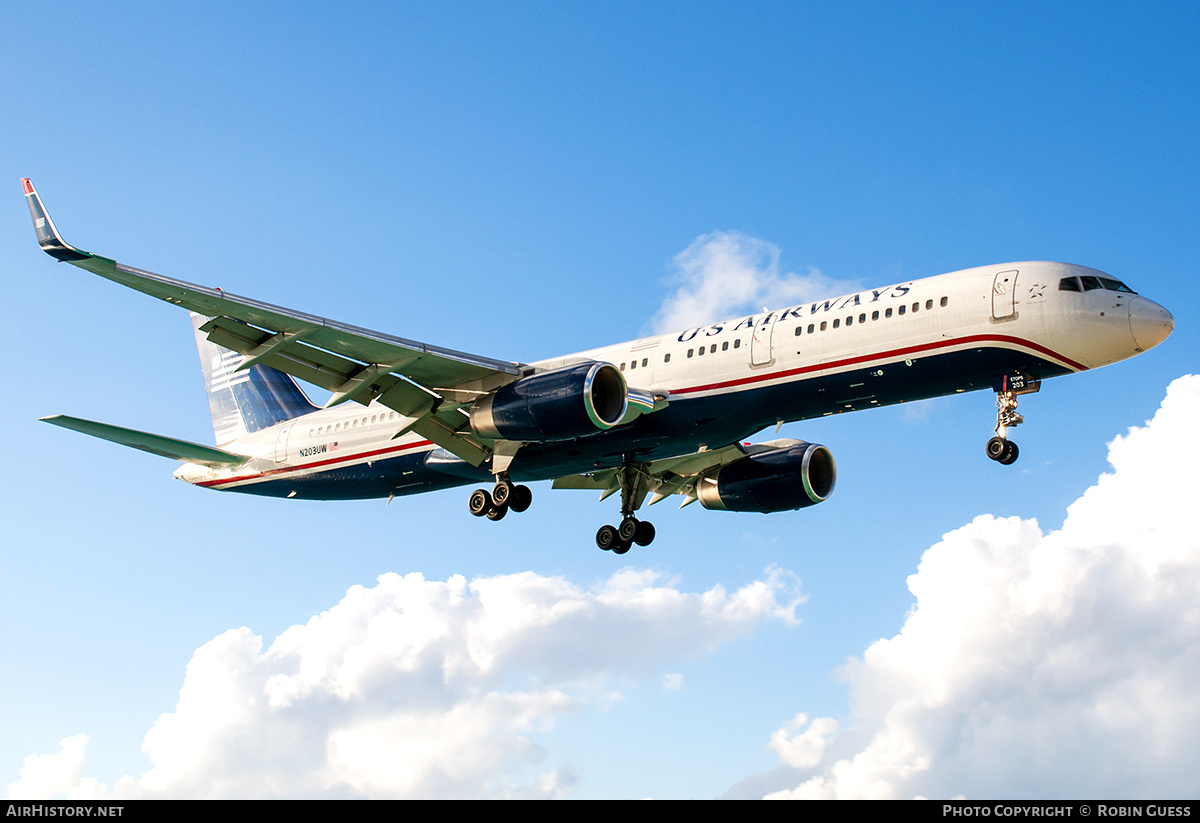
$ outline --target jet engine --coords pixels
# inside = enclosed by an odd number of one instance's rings
[[[832,492],[836,481],[836,466],[830,451],[824,446],[798,441],[793,445],[752,453],[724,466],[697,481],[697,495],[705,509],[766,513],[798,509],[824,502]]]
[[[628,402],[628,389],[623,374],[614,365],[592,361],[537,374],[515,381],[476,401],[470,411],[470,423],[474,432],[485,438],[540,442],[572,439],[612,428],[621,422],[626,413]]]

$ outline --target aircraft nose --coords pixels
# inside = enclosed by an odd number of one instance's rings
[[[1174,320],[1169,311],[1151,300],[1138,296],[1129,300],[1129,313],[1130,329],[1136,345],[1141,350],[1147,350],[1159,344],[1169,336],[1174,327]]]

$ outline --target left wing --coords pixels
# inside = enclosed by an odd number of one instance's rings
[[[213,343],[245,355],[238,369],[262,363],[333,392],[328,406],[351,400],[366,405],[375,400],[400,413],[405,421],[396,436],[411,430],[477,467],[491,456],[494,442],[471,432],[463,406],[469,406],[474,399],[533,371],[523,364],[496,360],[438,347],[342,323],[140,270],[71,246],[62,238],[29,179],[22,181],[40,247],[51,256],[141,292],[210,318],[201,328]]]

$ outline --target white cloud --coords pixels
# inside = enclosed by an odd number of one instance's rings
[[[86,762],[85,747],[89,740],[87,734],[80,734],[60,740],[60,752],[49,755],[30,755],[25,758],[17,782],[8,785],[10,797],[18,798],[38,798],[61,797],[69,799],[90,799],[100,795],[103,787],[95,780],[82,778],[82,770]]]
[[[770,742],[785,763],[801,770],[791,789],[771,797],[1194,797],[1200,789],[1200,708],[1194,696],[1200,677],[1200,535],[1195,526],[1197,484],[1193,475],[1200,456],[1194,423],[1200,418],[1200,377],[1189,376],[1173,382],[1155,419],[1110,443],[1111,471],[1070,507],[1062,529],[1045,534],[1035,521],[982,515],[927,551],[908,585],[917,601],[897,636],[877,641],[841,671],[849,683],[852,717],[844,730],[828,717],[808,721],[802,714]]]
[[[675,331],[735,316],[740,313],[758,313],[765,307],[777,309],[822,297],[830,297],[854,291],[858,285],[828,278],[811,266],[806,274],[779,273],[780,249],[769,242],[734,231],[722,231],[698,237],[674,259],[675,270],[670,280],[675,290],[666,299],[651,324],[656,333]]]
[[[282,633],[268,648],[247,627],[227,631],[194,652],[175,710],[159,717],[143,743],[153,767],[138,778],[123,776],[111,790],[82,774],[86,735],[63,740],[61,753],[27,758],[19,780],[9,786],[10,797],[47,798],[70,796],[143,797],[554,797],[567,793],[578,778],[569,766],[547,765],[548,754],[535,738],[552,730],[557,718],[608,698],[607,685],[624,679],[662,676],[661,665],[706,652],[771,618],[793,623],[801,600],[795,577],[776,569],[730,594],[719,586],[702,593],[685,592],[651,572],[626,569],[586,591],[564,579],[529,572],[488,578],[429,581],[419,574],[381,576],[374,587],[354,586],[335,607]]]

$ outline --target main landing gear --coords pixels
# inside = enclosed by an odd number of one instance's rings
[[[528,486],[514,484],[504,475],[500,475],[490,494],[486,489],[475,489],[469,497],[468,504],[471,514],[477,516],[485,516],[490,520],[496,521],[502,519],[510,509],[519,513],[528,509],[532,501],[532,493]]]
[[[619,526],[605,525],[600,528],[596,535],[597,546],[603,550],[610,550],[616,554],[625,554],[635,542],[638,546],[648,546],[653,540],[655,536],[655,528],[650,522],[639,520],[631,515],[624,516]]]
[[[621,511],[622,519],[618,526],[604,525],[596,533],[596,543],[599,548],[619,555],[628,552],[632,545],[647,546],[653,541],[656,533],[653,525],[647,521],[641,521],[633,516],[633,512],[639,507],[648,490],[646,483],[638,483],[642,476],[638,468],[627,461],[620,470],[618,476],[621,489]]]
[[[1002,465],[1009,465],[1015,462],[1020,454],[1017,444],[1007,439],[1007,429],[1023,423],[1023,416],[1017,411],[1019,395],[1037,392],[1040,388],[1040,381],[1023,374],[1009,374],[996,382],[997,414],[996,436],[989,439],[985,447],[987,456]]]

